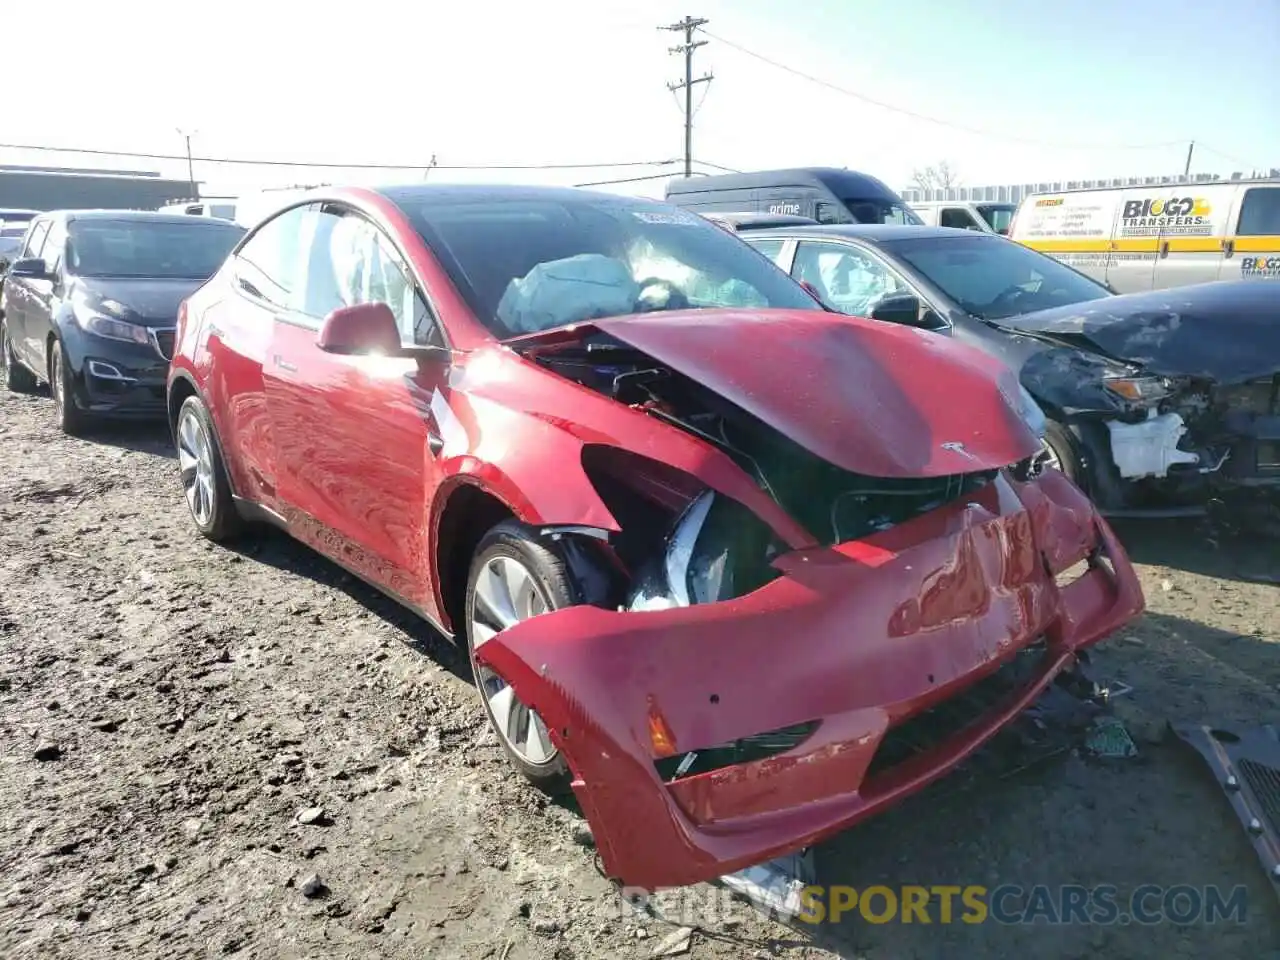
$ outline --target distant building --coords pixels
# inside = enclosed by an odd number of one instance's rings
[[[1039,193],[1050,193],[1073,190],[1125,187],[1149,187],[1256,179],[1280,179],[1280,168],[1273,168],[1267,171],[1235,172],[1226,177],[1210,174],[1174,175],[1059,181],[990,186],[939,188],[924,190],[909,186],[899,192],[907,203],[927,201],[1019,202],[1025,195]]]
[[[41,210],[70,209],[121,209],[154,210],[175,199],[188,196],[192,193],[192,184],[186,179],[175,180],[164,178],[155,172],[80,169],[0,165],[0,206]]]

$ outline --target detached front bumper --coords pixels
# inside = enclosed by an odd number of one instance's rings
[[[703,881],[796,851],[876,813],[955,768],[1020,713],[1086,647],[1141,613],[1144,603],[1136,576],[1120,544],[1083,494],[1055,471],[1023,485],[1003,476],[975,495],[865,540],[788,554],[775,563],[783,575],[753,593],[725,602],[650,612],[617,612],[578,606],[526,621],[482,646],[479,657],[513,684],[520,699],[540,713],[573,770],[575,790],[591,825],[608,875],[646,890]],[[1038,658],[1028,680],[983,714],[958,720],[942,739],[905,758],[887,748],[895,732],[1027,655]],[[800,725],[813,727],[806,739],[782,753],[693,775],[663,779],[657,761]]]

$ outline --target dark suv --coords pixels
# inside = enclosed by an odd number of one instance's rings
[[[213,274],[245,231],[239,225],[212,219],[129,211],[60,212],[41,215],[32,221],[21,248],[10,265],[0,295],[0,364],[8,390],[32,391],[40,380],[49,381],[61,428],[71,435],[82,430],[93,417],[164,418],[165,385],[179,304]]]

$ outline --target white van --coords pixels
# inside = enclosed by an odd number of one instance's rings
[[[234,201],[228,200],[219,201],[186,201],[168,204],[160,208],[159,212],[183,214],[216,218],[234,221],[236,213],[236,205]]]
[[[947,201],[919,201],[908,204],[926,225],[975,230],[1002,235],[1006,235],[1017,207],[1015,203],[994,202]]]
[[[1021,201],[1009,235],[1011,239],[1052,256],[1123,293],[1220,280],[1280,278],[1280,179],[1072,191],[1028,196]]]

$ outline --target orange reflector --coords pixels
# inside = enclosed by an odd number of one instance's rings
[[[1114,393],[1118,394],[1126,399],[1134,401],[1139,401],[1143,398],[1141,390],[1133,381],[1120,379],[1106,381],[1105,386]]]
[[[649,709],[648,720],[649,733],[655,757],[659,759],[674,756],[677,752],[675,738],[667,723],[651,700]]]

